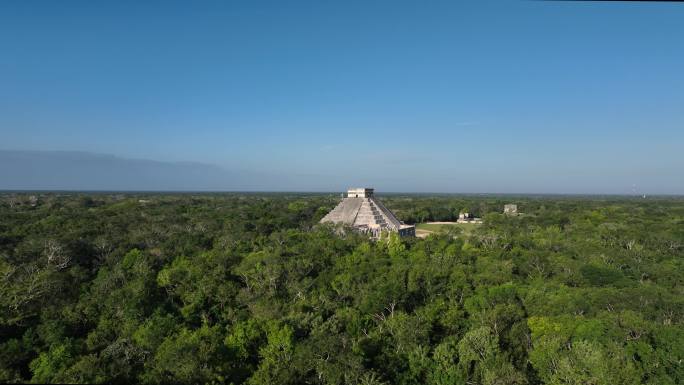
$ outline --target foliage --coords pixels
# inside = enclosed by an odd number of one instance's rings
[[[4,194],[0,200],[0,382],[123,383],[380,384],[684,384],[684,201],[678,198],[498,197],[392,195],[381,198],[404,222],[454,221],[463,210],[484,218],[484,224],[461,230],[440,231],[423,239],[406,239],[391,235],[374,242],[359,234],[316,223],[336,202],[333,195],[273,194],[36,194]],[[521,215],[502,216],[503,203],[517,202]]]

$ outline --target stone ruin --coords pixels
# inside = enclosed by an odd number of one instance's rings
[[[507,215],[517,215],[518,213],[518,209],[516,204],[505,204],[503,213]]]
[[[458,219],[455,223],[469,223],[478,224],[483,222],[481,218],[475,217],[474,215],[467,212],[461,212]]]
[[[374,196],[374,188],[350,188],[347,192],[347,196],[331,211],[327,215],[321,219],[320,223],[331,223],[348,225],[359,231],[370,234],[373,238],[379,238],[383,231],[397,232],[401,236],[415,236],[415,226],[405,224],[396,218],[396,216],[379,201]]]

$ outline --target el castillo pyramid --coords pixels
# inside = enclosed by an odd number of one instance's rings
[[[374,196],[374,188],[350,188],[347,192],[347,196],[331,211],[319,221],[322,223],[330,222],[343,224],[351,226],[360,231],[368,233],[377,239],[383,231],[397,232],[401,236],[415,236],[415,226],[407,225],[397,219],[395,215],[378,200]]]

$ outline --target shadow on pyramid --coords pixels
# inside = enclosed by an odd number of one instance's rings
[[[374,188],[350,188],[347,192],[347,196],[331,211],[327,215],[321,219],[320,223],[331,223],[348,225],[362,232],[371,234],[374,238],[379,238],[383,231],[397,232],[401,236],[415,236],[415,226],[407,225],[402,222],[374,196]]]

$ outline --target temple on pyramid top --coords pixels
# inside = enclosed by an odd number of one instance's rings
[[[331,211],[327,215],[321,219],[321,223],[332,222],[351,226],[358,230],[369,234],[376,238],[380,236],[383,231],[389,231],[396,232],[401,236],[415,236],[415,226],[405,224],[396,218],[396,216],[379,201],[374,196],[374,188],[350,188],[347,192],[347,196]]]

